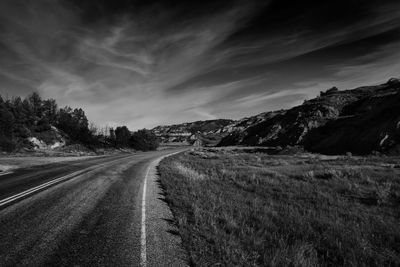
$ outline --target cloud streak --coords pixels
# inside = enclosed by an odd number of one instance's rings
[[[162,3],[155,1],[144,5],[138,1],[102,1],[46,0],[40,1],[7,0],[0,2],[0,94],[25,95],[36,89],[45,97],[56,98],[62,105],[81,106],[86,110],[89,118],[99,124],[119,125],[126,124],[133,129],[186,121],[217,118],[237,118],[269,110],[290,107],[330,86],[338,85],[344,88],[363,83],[374,83],[398,75],[400,53],[396,49],[400,42],[400,4],[395,1],[384,1],[378,4],[371,0],[354,7],[346,1],[329,1],[323,5],[316,1],[309,1],[300,6],[291,6],[288,1],[211,1],[192,5],[184,1]],[[326,6],[339,12],[335,17],[330,16]]]

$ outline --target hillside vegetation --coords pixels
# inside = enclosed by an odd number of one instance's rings
[[[161,182],[165,191],[166,199],[174,214],[179,231],[193,266],[400,266],[400,169],[398,157],[375,157],[321,156],[309,154],[271,156],[264,153],[246,153],[229,150],[203,150],[186,152],[163,160],[159,168]]]
[[[132,148],[138,150],[152,150],[156,149],[158,145],[158,141],[153,132],[145,129],[133,133],[125,126],[117,127],[115,130],[111,128],[100,129],[89,122],[83,109],[79,108],[74,109],[70,107],[59,108],[54,99],[42,99],[36,92],[23,99],[19,97],[4,100],[0,95],[0,151],[20,151],[43,150],[64,149],[64,146],[73,145],[80,150],[95,150],[101,148]]]

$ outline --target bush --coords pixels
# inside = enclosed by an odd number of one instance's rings
[[[135,149],[138,150],[145,151],[156,150],[159,145],[159,143],[157,137],[152,131],[144,129],[133,132],[130,138],[130,146]]]
[[[15,143],[10,139],[4,136],[0,136],[0,149],[1,151],[12,152],[15,148]]]
[[[47,131],[51,130],[51,126],[47,118],[42,118],[42,119],[38,121],[36,128],[36,131],[39,132]]]
[[[15,137],[26,138],[27,138],[31,135],[31,131],[25,126],[20,124],[15,126],[14,133]]]

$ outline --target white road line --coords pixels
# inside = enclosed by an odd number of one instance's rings
[[[54,184],[73,177],[78,175],[88,170],[86,169],[84,170],[78,171],[73,173],[56,179],[37,186],[24,191],[17,194],[4,199],[0,200],[0,207],[31,194],[35,192],[48,187]]]
[[[6,175],[11,173],[14,171],[10,170],[9,171],[1,172],[0,171],[0,176]]]
[[[85,172],[89,172],[95,170],[100,167],[103,167],[109,164],[111,164],[121,159],[117,159],[109,162],[105,164],[100,164],[96,166],[89,167],[79,171],[74,172],[65,176],[63,176],[45,183],[29,189],[14,195],[1,200],[0,201],[0,207],[1,207],[11,202],[13,202],[24,197],[32,194],[38,191],[51,186],[52,185],[79,175]]]
[[[159,162],[163,159],[165,158],[176,154],[181,152],[183,151],[178,151],[173,153],[172,153],[158,158],[151,162],[148,167],[144,180],[143,189],[142,200],[142,204],[141,225],[141,256],[140,265],[141,267],[145,267],[147,266],[146,237],[146,200],[147,182],[148,176],[153,164],[158,161]]]
[[[147,266],[146,245],[146,201],[147,181],[148,175],[153,163],[152,161],[148,167],[144,181],[143,188],[142,202],[141,231],[141,259],[140,266],[145,267]]]

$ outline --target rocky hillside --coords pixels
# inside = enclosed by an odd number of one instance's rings
[[[398,153],[400,149],[400,79],[390,79],[387,83],[375,86],[367,86],[354,89],[341,91],[334,87],[325,92],[321,92],[320,96],[291,109],[265,113],[238,121],[230,126],[230,133],[223,137],[218,146],[236,145],[259,146],[304,146],[307,150],[327,154],[340,154],[348,152],[360,154],[366,154],[376,151],[388,153]]]
[[[158,136],[162,143],[179,142],[184,142],[192,144],[196,142],[200,145],[204,145],[210,143],[214,144],[214,145],[218,144],[222,137],[227,135],[228,127],[235,122],[231,120],[220,119],[214,120],[198,121],[192,122],[173,125],[163,126],[157,126],[151,130]]]

